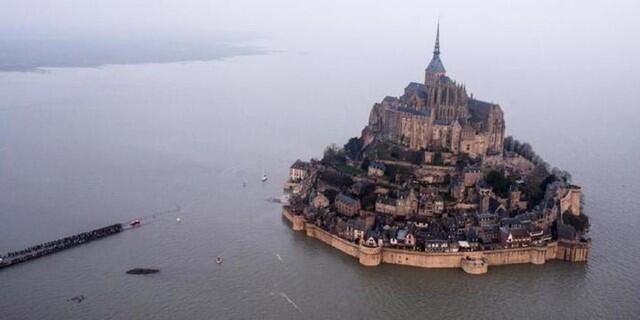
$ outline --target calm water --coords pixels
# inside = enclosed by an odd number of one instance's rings
[[[280,217],[280,207],[264,200],[279,194],[289,166],[296,159],[321,155],[324,146],[359,134],[372,104],[388,94],[398,95],[409,80],[420,80],[424,60],[418,56],[377,65],[382,57],[340,60],[323,53],[285,54],[247,56],[209,62],[52,69],[45,73],[0,73],[0,251],[4,252],[180,206],[182,212],[160,215],[144,227],[0,272],[0,319],[348,319],[501,318],[636,318],[640,310],[640,209],[639,190],[640,136],[636,92],[610,84],[586,77],[586,71],[569,71],[573,81],[543,77],[536,69],[497,69],[490,77],[478,69],[451,68],[455,77],[482,93],[479,97],[500,102],[505,110],[508,132],[532,144],[550,163],[571,171],[575,182],[583,186],[592,226],[593,249],[588,264],[552,262],[543,266],[523,265],[490,268],[489,274],[475,278],[455,269],[436,270],[394,266],[362,268],[357,261],[293,231]],[[124,274],[132,267],[156,267],[162,272],[145,278]],[[265,185],[258,182],[263,169],[271,178]],[[87,298],[81,303],[67,301],[78,294]],[[213,258],[223,255],[225,264],[216,265]]]

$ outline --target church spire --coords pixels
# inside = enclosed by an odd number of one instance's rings
[[[436,37],[434,50],[433,54],[435,55],[439,55],[440,53],[439,35],[439,20],[438,18],[437,28],[437,32]]]
[[[439,31],[439,20],[438,20],[436,37],[434,50],[433,52],[433,56],[429,64],[426,69],[426,77],[434,79],[444,75],[446,71],[439,56],[440,54]]]

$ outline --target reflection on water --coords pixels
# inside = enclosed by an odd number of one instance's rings
[[[181,206],[180,213],[161,216],[155,222],[100,241],[0,272],[0,307],[4,319],[89,319],[187,319],[407,318],[558,318],[632,318],[639,310],[640,251],[634,243],[638,235],[637,170],[626,170],[640,159],[637,149],[628,147],[640,143],[632,117],[623,117],[633,105],[622,103],[605,115],[586,104],[579,114],[568,104],[536,106],[539,112],[531,112],[532,105],[511,106],[504,102],[508,130],[528,142],[551,163],[572,171],[576,183],[583,186],[592,223],[593,250],[588,265],[553,262],[542,265],[493,266],[487,275],[473,278],[456,269],[421,269],[387,265],[365,269],[355,260],[290,229],[280,216],[280,206],[265,200],[279,194],[289,166],[295,159],[319,156],[325,145],[359,134],[374,100],[401,90],[403,74],[383,77],[371,84],[376,73],[367,62],[341,62],[312,55],[275,54],[187,64],[112,66],[99,69],[57,69],[47,73],[2,73],[0,81],[0,252]],[[159,268],[162,272],[148,277],[128,276],[124,272],[135,267]],[[329,63],[333,69],[353,72],[349,77],[325,71]],[[87,298],[80,303],[67,301],[80,294]],[[267,183],[259,182],[263,170],[271,177]],[[616,130],[606,130],[595,123],[613,124]],[[508,90],[513,98],[526,93]],[[224,257],[223,265],[214,263],[217,256]]]

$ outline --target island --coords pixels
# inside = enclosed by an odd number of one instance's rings
[[[383,263],[432,268],[459,268],[471,274],[487,273],[489,266],[523,263],[542,264],[553,259],[574,262],[587,262],[590,245],[588,216],[584,214],[581,188],[571,183],[571,175],[567,172],[550,166],[536,154],[530,144],[505,136],[505,122],[500,105],[483,101],[467,93],[466,86],[448,77],[440,57],[439,29],[438,25],[433,56],[426,69],[424,83],[410,82],[400,97],[388,96],[372,107],[368,123],[359,137],[352,137],[342,148],[332,144],[324,152],[322,159],[298,160],[290,167],[288,180],[284,185],[289,200],[283,204],[282,214],[291,224],[293,230],[301,231],[359,260],[363,266],[376,266]]]

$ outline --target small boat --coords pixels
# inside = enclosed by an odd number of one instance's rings
[[[262,182],[266,182],[268,179],[267,175],[265,174],[264,173],[261,179]]]
[[[216,256],[216,263],[218,264],[222,264],[223,260],[222,257],[218,256],[217,258]]]
[[[138,219],[136,219],[132,220],[129,224],[130,226],[135,227],[140,225],[141,223],[142,222]]]

